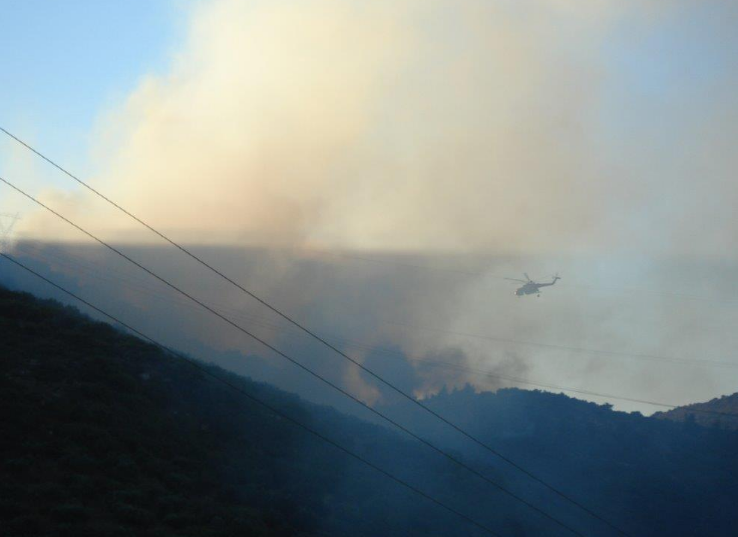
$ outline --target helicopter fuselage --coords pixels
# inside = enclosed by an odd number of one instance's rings
[[[521,287],[516,290],[515,293],[517,296],[521,296],[531,294],[536,294],[540,292],[539,286],[535,284],[527,283]]]

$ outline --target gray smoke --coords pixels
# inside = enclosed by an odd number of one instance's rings
[[[189,37],[166,73],[148,74],[123,104],[101,119],[93,159],[99,171],[90,181],[137,214],[183,243],[199,245],[213,262],[317,330],[348,340],[352,354],[396,374],[418,397],[470,381],[478,390],[498,387],[501,381],[462,369],[430,368],[418,358],[496,374],[678,403],[734,391],[730,369],[592,352],[596,350],[674,358],[730,361],[735,350],[734,255],[737,153],[733,147],[738,123],[737,6],[722,1],[695,2],[590,0],[352,2],[325,0],[255,2],[216,0],[197,4],[190,15]],[[211,277],[187,264],[99,200],[79,191],[38,188],[36,168],[15,155],[10,169],[19,183],[92,231],[126,246],[197,293],[245,316],[268,338],[320,365],[370,403],[385,397],[381,390]],[[305,388],[296,375],[237,334],[185,307],[174,309],[156,296],[113,282],[104,292],[96,279],[118,263],[97,250],[67,244],[74,254],[107,269],[88,274],[46,258],[53,270],[94,295],[123,301],[130,313],[163,335],[194,350],[212,349],[225,361],[239,353],[260,354],[265,378]],[[53,243],[80,241],[80,236],[45,213],[26,210],[19,237]],[[518,299],[504,276],[519,277],[524,270],[542,281],[559,271],[564,279],[539,298]],[[380,362],[376,348],[392,348],[399,362]],[[19,203],[19,197],[3,193],[0,209]]]

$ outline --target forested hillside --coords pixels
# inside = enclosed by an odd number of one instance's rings
[[[738,393],[724,396],[702,403],[697,403],[676,408],[669,411],[657,413],[656,417],[678,421],[683,421],[695,422],[707,426],[738,430]]]
[[[635,535],[660,536],[735,535],[738,524],[738,480],[738,433],[715,425],[701,426],[697,421],[677,422],[645,417],[638,413],[615,412],[607,405],[600,405],[572,399],[562,394],[512,389],[478,393],[469,388],[451,393],[445,391],[424,401],[427,405],[544,479],[574,497],[586,499],[587,505],[621,523]],[[417,430],[472,459],[490,460],[490,455],[431,419],[416,416],[413,422]],[[400,420],[411,418],[405,407],[383,409]],[[505,474],[516,486],[525,487],[529,481],[513,471]],[[530,487],[529,493],[534,494],[537,487]]]
[[[264,409],[187,364],[138,339],[83,316],[71,308],[0,288],[0,461],[0,532],[3,536],[84,535],[206,536],[211,535],[479,535],[484,534]],[[429,451],[384,429],[304,402],[291,395],[211,367],[209,371],[255,395],[438,498],[512,535],[547,525]]]
[[[0,288],[0,534],[4,536],[122,536],[321,535],[474,536],[485,534],[352,459],[177,358],[105,324],[90,320],[69,307]],[[637,536],[733,536],[738,525],[737,433],[627,414],[560,395],[513,390],[479,394],[465,390],[433,397],[428,404],[540,476]],[[418,444],[384,428],[311,404],[267,386],[207,365],[210,372],[255,395],[408,482],[506,536],[563,535],[567,532]],[[588,535],[611,535],[611,531],[486,453],[404,407],[384,409],[453,451],[480,470]]]

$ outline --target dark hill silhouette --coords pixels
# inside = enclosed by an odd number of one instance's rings
[[[331,535],[476,536],[479,532],[243,398],[185,363],[138,339],[62,305],[0,288],[0,536],[243,536]],[[636,536],[733,536],[738,525],[737,433],[699,425],[647,418],[549,393],[512,390],[478,394],[468,389],[429,398],[429,405]],[[271,387],[210,366],[210,371],[229,380],[445,502],[509,536],[561,535],[565,532],[431,452],[389,430],[305,401]],[[446,445],[479,469],[572,524],[586,535],[611,535],[608,529],[407,407],[385,408],[435,441]]]
[[[249,401],[181,360],[106,324],[90,320],[71,307],[0,288],[0,462],[0,536],[60,535],[81,536],[337,535],[412,535],[477,536],[483,533],[473,528]],[[209,365],[210,370],[451,505],[509,535],[537,534],[550,526],[418,444],[406,441],[387,429],[302,401],[297,397]],[[492,477],[494,469],[481,469]]]
[[[738,514],[734,507],[738,501],[738,486],[732,478],[738,474],[738,433],[713,427],[703,427],[693,422],[679,423],[642,416],[638,413],[614,412],[610,406],[576,400],[562,394],[514,389],[477,393],[471,387],[450,393],[446,391],[425,400],[426,404],[534,473],[574,497],[586,499],[587,505],[617,521],[625,521],[636,535],[734,535]],[[430,419],[416,416],[413,423],[426,436],[431,437],[471,459],[489,460],[489,455]],[[405,408],[384,408],[399,420],[411,419]],[[507,475],[509,480],[519,486],[525,486],[526,480],[512,472]]]

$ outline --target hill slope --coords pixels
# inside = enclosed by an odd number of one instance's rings
[[[191,366],[105,324],[93,321],[69,307],[0,289],[0,536],[244,536],[322,535],[478,536],[482,533],[243,398]],[[738,433],[615,412],[609,408],[548,393],[511,390],[480,394],[464,390],[428,399],[427,404],[557,487],[637,536],[733,536],[738,525],[738,482]],[[566,532],[426,449],[386,429],[305,402],[291,395],[211,366],[210,371],[252,393],[409,482],[507,536],[562,535]],[[613,532],[481,450],[405,406],[384,409],[437,443],[443,443],[489,476],[571,524],[586,535],[609,535]]]
[[[724,396],[702,403],[697,403],[676,408],[668,411],[655,414],[655,417],[683,422],[686,421],[692,421],[705,426],[716,426],[734,430],[738,430],[738,393]]]
[[[681,536],[710,535],[734,535],[738,522],[738,484],[734,478],[738,473],[738,432],[645,417],[637,413],[613,412],[610,407],[572,399],[562,394],[514,389],[477,393],[468,388],[450,393],[445,392],[424,401],[427,405],[546,481],[628,529],[635,535]],[[421,416],[413,421],[417,430],[472,459],[489,459],[489,455],[434,421]],[[386,408],[390,413],[401,421],[411,418],[404,408]],[[509,481],[521,487],[528,481],[511,472],[506,474]]]
[[[154,347],[102,323],[92,321],[71,308],[0,288],[0,462],[0,535],[107,535],[182,536],[235,535],[481,535],[469,526],[260,407],[178,359],[172,358]],[[536,532],[545,525],[433,453],[385,429],[304,402],[293,396],[212,367],[211,371],[259,397],[438,498],[507,533]]]

